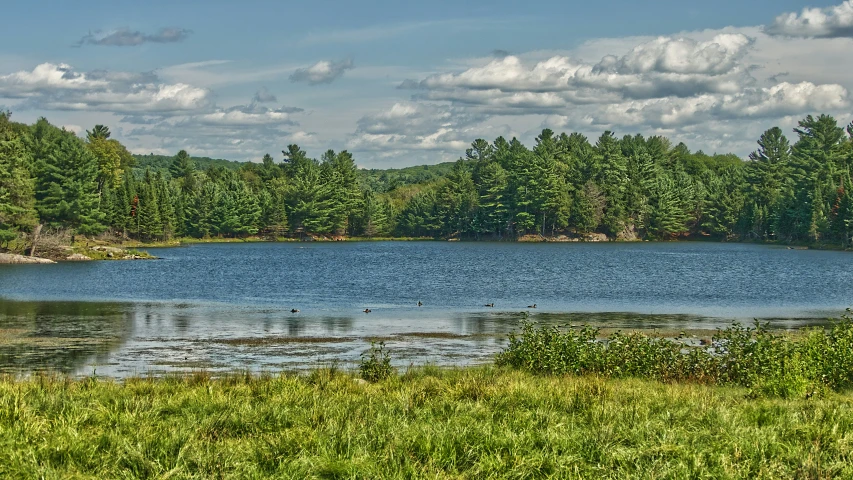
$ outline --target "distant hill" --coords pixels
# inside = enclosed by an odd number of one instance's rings
[[[432,165],[421,165],[408,167],[397,169],[363,169],[359,171],[362,177],[363,184],[370,187],[374,192],[387,192],[406,185],[429,183],[445,176],[452,170],[455,162],[446,162]]]
[[[133,169],[144,172],[147,168],[154,172],[159,171],[166,173],[175,156],[156,155],[152,154],[145,155],[133,154],[136,163]],[[191,157],[197,169],[205,171],[213,167],[221,167],[230,170],[239,170],[241,167],[250,162],[240,162],[223,159],[215,159],[207,157]]]
[[[359,169],[362,184],[369,187],[376,192],[387,192],[402,186],[429,183],[446,176],[451,170],[456,162],[446,162],[438,164],[414,166],[396,169]],[[159,171],[166,174],[175,156],[158,155],[152,154],[145,155],[133,154],[136,161],[134,170],[140,173],[149,168],[153,173]],[[191,157],[197,169],[204,171],[214,167],[218,167],[236,171],[248,165],[258,165],[257,163],[232,161],[225,159],[215,159],[207,157]]]

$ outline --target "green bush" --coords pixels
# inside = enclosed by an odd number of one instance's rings
[[[361,355],[361,359],[359,367],[359,372],[362,379],[374,383],[391,377],[395,375],[396,371],[391,364],[390,354],[386,348],[384,342],[371,342],[371,348]]]
[[[578,375],[593,374],[616,378],[633,377],[669,381],[682,381],[748,387],[752,395],[790,397],[815,395],[827,390],[839,391],[853,387],[853,321],[848,313],[828,328],[816,327],[805,329],[791,338],[770,331],[767,324],[756,322],[752,328],[736,324],[717,332],[710,345],[705,347],[686,346],[675,340],[650,337],[641,333],[624,334],[619,331],[608,338],[600,338],[598,329],[587,326],[565,330],[552,326],[541,326],[525,321],[518,335],[510,335],[509,346],[497,356],[497,364],[547,375]]]

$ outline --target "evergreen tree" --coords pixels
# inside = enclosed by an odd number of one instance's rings
[[[18,236],[18,232],[22,230],[26,231],[33,227],[37,221],[34,206],[34,185],[29,171],[32,161],[30,154],[22,137],[24,131],[16,131],[15,127],[9,120],[10,114],[6,112],[0,112],[0,247],[4,247]]]
[[[103,231],[101,212],[98,208],[98,197],[97,186],[98,168],[97,159],[87,150],[82,141],[71,132],[61,131],[40,121],[36,126],[35,133],[39,144],[38,155],[35,159],[36,183],[36,206],[40,219],[49,225],[58,227],[67,226],[82,234],[92,234]],[[59,133],[48,132],[52,128]]]
[[[144,240],[151,240],[160,239],[163,234],[163,225],[160,215],[160,207],[157,189],[154,181],[154,177],[148,169],[143,180],[138,187],[136,215],[137,219],[136,232],[137,237]]]

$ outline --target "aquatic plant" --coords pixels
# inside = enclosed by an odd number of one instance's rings
[[[756,321],[752,327],[736,324],[718,331],[708,346],[694,346],[677,339],[654,338],[642,333],[617,333],[601,338],[599,329],[587,326],[564,328],[544,326],[525,320],[519,334],[510,335],[508,345],[497,357],[496,364],[548,375],[582,375],[593,374],[616,378],[633,377],[667,381],[681,381],[749,387],[752,395],[769,395],[785,397],[802,395],[811,396],[829,390],[839,391],[853,387],[853,320],[848,314],[828,327],[810,327],[793,334],[774,333],[767,324]]]

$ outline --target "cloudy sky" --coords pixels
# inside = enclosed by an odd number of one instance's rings
[[[285,145],[295,142],[317,157],[327,148],[351,150],[360,166],[386,168],[454,160],[474,138],[516,137],[528,143],[545,127],[560,131],[580,131],[594,138],[609,129],[619,134],[661,134],[707,152],[733,152],[745,157],[762,131],[777,124],[789,132],[806,113],[832,113],[844,124],[853,119],[853,1],[725,0],[710,2],[611,0],[607,2],[436,0],[430,2],[360,1],[261,2],[252,0],[63,2],[33,0],[4,6],[4,28],[0,30],[0,108],[10,110],[17,121],[31,122],[41,116],[82,134],[96,123],[105,124],[135,153],[175,154],[180,148],[199,156],[258,161],[268,151],[278,158]]]

